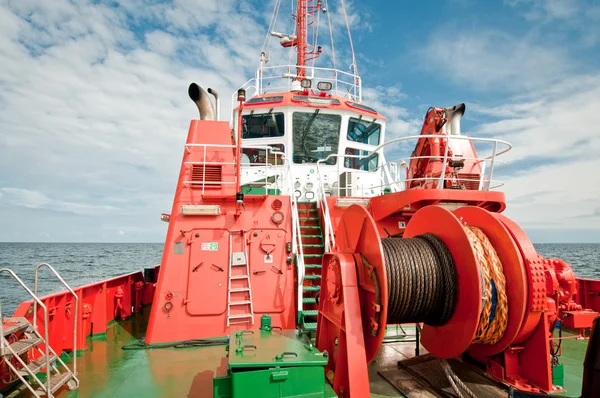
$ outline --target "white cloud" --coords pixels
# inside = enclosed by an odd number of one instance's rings
[[[418,58],[424,67],[439,74],[465,89],[477,91],[493,89],[509,92],[520,92],[524,90],[533,90],[560,81],[572,68],[565,50],[550,43],[539,45],[527,37],[519,37],[492,28],[476,31],[464,31],[448,28],[435,32],[424,47],[416,51]]]

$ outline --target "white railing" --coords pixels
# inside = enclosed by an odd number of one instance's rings
[[[73,336],[73,375],[77,376],[77,330],[79,311],[79,297],[52,266],[46,263],[41,263],[35,268],[34,290],[34,294],[38,296],[38,276],[40,268],[47,267],[59,281],[71,294],[75,300],[75,306],[73,318],[74,319]],[[67,366],[60,357],[56,358],[65,369]],[[34,301],[34,314],[37,314],[37,301]],[[79,380],[75,377],[76,384],[79,386]]]
[[[312,81],[312,89],[317,89],[318,82],[331,82],[332,88],[328,93],[357,102],[362,102],[362,85],[360,76],[357,74],[343,71],[331,68],[323,68],[306,66],[300,67],[293,65],[278,65],[276,66],[262,66],[257,69],[256,75],[241,86],[247,92],[247,99],[259,95],[281,93],[290,91],[292,83],[300,78],[297,71],[304,70],[304,76],[300,77]],[[237,106],[237,92],[232,95],[232,110]]]
[[[44,353],[46,361],[46,390],[48,396],[52,396],[51,387],[51,372],[50,353],[59,358],[49,344],[49,330],[48,326],[49,322],[47,307],[43,303],[26,285],[13,271],[7,268],[0,269],[0,273],[8,273],[32,298],[34,302],[41,307],[43,311],[44,327],[44,336],[42,337],[37,330],[37,313],[34,312],[32,316],[34,321],[33,327],[33,331],[36,336],[44,340],[45,351]],[[29,368],[20,355],[12,355],[21,364],[22,368],[27,370],[36,383],[43,388],[44,384],[34,373],[29,371]],[[36,392],[26,380],[12,364],[7,359],[6,363],[11,369],[35,396],[38,396]],[[15,353],[11,351],[10,346],[4,347],[13,353]],[[4,336],[0,336],[1,339],[4,340]],[[0,318],[0,323],[2,322],[2,318]],[[39,350],[39,347],[35,347]]]
[[[497,188],[503,185],[503,182],[493,179],[494,173],[506,167],[507,163],[496,158],[509,151],[512,147],[508,142],[502,140],[453,135],[417,135],[398,138],[387,142],[362,155],[332,154],[317,162],[317,201],[323,210],[325,233],[325,250],[331,250],[335,245],[335,237],[323,181],[322,167],[332,168],[324,163],[333,158],[338,158],[336,165],[338,178],[344,172],[358,173],[377,178],[381,183],[374,185],[353,186],[347,183],[343,188],[338,185],[338,189],[344,189],[346,193],[353,192],[357,189],[369,189],[393,192],[405,190],[412,181],[432,181],[436,188],[441,189],[445,187],[445,182],[450,181],[470,182],[477,185],[478,190],[488,190]],[[412,140],[426,139],[431,138],[448,139],[443,156],[409,156],[387,161],[384,155],[384,150],[395,144],[403,145]],[[404,167],[408,167],[410,161],[419,159],[436,159],[442,162],[442,170],[439,177],[403,178],[401,174]],[[461,140],[473,143],[482,143],[491,146],[491,155],[482,157],[467,157],[449,156],[449,149],[451,140]],[[476,165],[480,167],[479,178],[475,179],[457,175],[451,176],[446,176],[446,168],[450,160],[461,160],[471,167]],[[352,158],[367,159],[375,154],[379,155],[378,165],[374,170],[368,171],[345,167],[345,158]],[[411,145],[409,150],[411,154],[415,145]]]
[[[251,170],[260,173],[264,173],[264,181],[265,193],[270,189],[279,189],[283,192],[286,187],[280,185],[285,179],[285,169],[291,167],[284,164],[284,153],[276,150],[270,146],[243,145],[241,149],[256,149],[265,151],[265,162],[241,164],[241,171]],[[206,186],[232,185],[237,183],[237,177],[236,173],[231,174],[229,179],[224,179],[217,181],[206,181],[206,166],[236,165],[235,160],[231,162],[213,161],[207,161],[207,150],[210,148],[221,148],[234,149],[238,147],[234,144],[186,144],[185,147],[188,154],[191,153],[191,148],[201,148],[203,152],[202,161],[184,161],[184,166],[189,169],[195,165],[202,166],[203,172],[201,181],[184,180],[183,183],[190,186],[200,185],[204,195]],[[240,182],[242,185],[252,183],[260,183],[262,177],[257,180],[249,182]],[[271,184],[269,178],[275,178]],[[277,164],[280,159],[282,164]]]

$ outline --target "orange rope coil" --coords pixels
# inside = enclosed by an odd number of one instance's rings
[[[494,344],[498,342],[504,334],[507,326],[508,316],[508,306],[506,292],[506,281],[503,270],[503,267],[496,251],[487,237],[479,228],[472,226],[465,226],[464,229],[470,241],[481,269],[483,293],[483,308],[480,317],[478,328],[473,343]]]

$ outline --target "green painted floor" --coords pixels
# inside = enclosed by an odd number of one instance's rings
[[[68,391],[65,387],[56,394],[57,398],[75,397],[88,398],[118,398],[191,397],[212,398],[212,382],[214,375],[225,375],[226,369],[225,346],[195,348],[124,351],[120,348],[124,345],[134,343],[143,337],[146,329],[149,308],[144,308],[142,314],[125,321],[112,323],[105,335],[96,336],[88,340],[88,350],[78,355],[78,371],[81,382],[80,390]],[[372,397],[376,398],[393,397],[402,397],[400,393],[377,372],[397,368],[397,362],[414,356],[415,342],[405,343],[401,339],[384,344],[376,359],[369,366],[369,374]],[[565,383],[570,397],[579,397],[581,386],[582,363],[585,355],[586,341],[572,339],[563,341],[563,355],[560,360],[565,364]],[[5,398],[27,398],[31,397],[27,390],[21,389],[5,395]],[[393,335],[401,334],[400,329],[388,328],[388,334]],[[412,335],[415,328],[405,327],[407,334]],[[413,339],[411,335],[405,339]],[[422,354],[427,352],[422,349]]]

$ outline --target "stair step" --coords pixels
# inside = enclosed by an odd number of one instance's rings
[[[300,229],[319,229],[320,231],[320,226],[318,225],[311,226],[309,225],[304,225],[302,226],[301,224]]]
[[[321,264],[305,264],[305,268],[308,269],[320,269],[322,268]]]
[[[14,352],[14,355],[18,355],[22,354],[26,352],[30,349],[43,342],[43,339],[35,337],[35,338],[19,340],[13,344],[9,345],[10,351],[6,350],[4,355],[12,355],[11,351]]]
[[[303,315],[306,317],[314,317],[318,315],[318,310],[303,310]]]
[[[13,318],[9,321],[12,322],[18,322],[14,324],[6,327],[3,323],[3,337],[5,337],[16,332],[24,329],[31,325],[30,324],[26,319],[27,318]]]
[[[305,281],[306,280],[317,280],[321,279],[321,275],[319,274],[308,274],[304,276]]]
[[[317,329],[317,323],[315,322],[310,322],[306,323],[305,321],[304,325],[304,329],[308,331],[316,331]]]
[[[56,373],[51,376],[50,381],[50,385],[51,393],[55,392],[72,378],[72,375],[69,373]],[[38,388],[36,392],[42,392],[42,393],[46,392],[46,384],[45,382],[43,388]]]
[[[321,235],[301,235],[301,238],[312,239],[323,239],[323,236]]]
[[[230,276],[230,279],[236,280],[241,279],[249,279],[249,276],[247,275],[239,275],[235,276]]]
[[[322,258],[323,255],[321,254],[303,254],[304,258]]]
[[[47,363],[46,360],[46,356],[42,356],[28,364],[28,367],[33,374],[35,374],[39,373],[42,369],[46,367]],[[50,367],[55,362],[57,358],[54,354],[50,354]],[[30,375],[27,371],[23,370],[22,370],[18,372],[24,376]]]
[[[303,244],[302,247],[305,248],[322,248],[325,246],[322,244]]]
[[[319,220],[319,218],[317,217],[299,217],[299,220],[302,221],[312,221]]]
[[[320,286],[303,286],[303,291],[305,292],[309,292],[320,291]]]
[[[316,304],[316,298],[303,298],[302,300],[303,304]]]
[[[229,319],[240,319],[247,318],[251,318],[254,316],[251,314],[234,314],[236,315],[231,315],[230,314]]]
[[[250,288],[244,287],[246,288],[236,288],[230,289],[230,292],[233,293],[242,292],[246,292],[250,291]]]
[[[230,302],[229,306],[238,305],[247,305],[251,304],[251,301],[249,300],[245,300],[243,301],[234,301]]]

